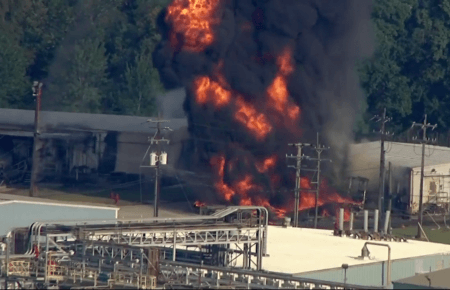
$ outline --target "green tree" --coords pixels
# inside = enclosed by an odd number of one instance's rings
[[[379,113],[386,106],[389,115],[393,116],[395,129],[399,132],[405,131],[410,125],[412,121],[420,120],[424,113],[428,113],[431,122],[437,122],[442,130],[448,130],[450,126],[450,87],[449,79],[450,75],[449,51],[450,33],[450,0],[376,0],[374,5],[373,18],[376,30],[377,48],[375,55],[360,68],[360,74],[362,85],[368,97],[368,113],[373,114]]]
[[[40,1],[28,0],[0,0],[0,56],[2,61],[1,74],[6,76],[0,87],[0,106],[31,109],[35,106],[29,92],[32,80],[44,80],[43,109],[62,110],[105,113],[151,115],[156,111],[154,96],[162,91],[157,71],[153,67],[151,55],[160,38],[156,25],[156,18],[161,10],[171,0],[44,0]]]
[[[26,101],[24,98],[31,89],[26,73],[27,68],[29,64],[29,60],[26,56],[26,51],[20,47],[19,43],[14,37],[7,33],[2,33],[0,36],[0,106],[4,107],[21,108],[25,106]]]
[[[133,66],[128,64],[125,76],[127,86],[122,99],[125,106],[129,114],[136,115],[144,115],[151,116],[156,113],[156,102],[155,102],[157,95],[163,91],[163,88],[159,80],[159,72],[153,67],[152,60],[151,50],[144,48],[140,55],[137,56]]]
[[[65,69],[61,71],[59,76],[51,88],[49,93],[60,96],[56,101],[56,106],[65,111],[93,113],[101,113],[102,91],[106,83],[106,70],[107,62],[104,45],[102,41],[98,39],[88,39],[80,41],[75,47],[73,53],[67,61]]]

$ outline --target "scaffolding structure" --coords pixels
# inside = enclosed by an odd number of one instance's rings
[[[0,256],[0,289],[19,289],[54,288],[87,289],[118,288],[151,289],[172,287],[197,288],[219,288],[223,287],[260,289],[296,287],[300,289],[313,288],[359,288],[347,285],[296,278],[285,274],[263,273],[262,268],[262,259],[267,252],[268,211],[263,207],[229,207],[218,211],[211,215],[188,218],[167,219],[157,218],[143,220],[107,221],[92,223],[73,222],[62,225],[54,223],[36,223],[25,229],[14,229],[6,240],[6,255]],[[24,240],[25,247],[10,242]],[[235,262],[241,258],[243,267],[237,268]]]

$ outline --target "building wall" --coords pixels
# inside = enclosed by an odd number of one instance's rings
[[[418,273],[430,272],[443,269],[450,268],[450,255],[433,255],[427,256],[396,260],[392,261],[392,269],[391,280],[394,281],[414,276]],[[377,263],[355,266],[350,266],[347,270],[347,283],[352,284],[366,286],[373,286],[380,287],[386,285],[387,262],[377,262]],[[344,270],[341,268],[336,268],[322,271],[295,274],[294,276],[313,279],[344,283]]]
[[[26,227],[35,222],[42,221],[91,220],[95,220],[116,219],[118,209],[114,208],[101,207],[85,206],[65,204],[56,204],[35,202],[17,201],[8,201],[4,202],[0,202],[0,236],[6,235],[12,228],[19,227]]]
[[[424,168],[425,172],[424,171],[425,179],[424,177],[423,203],[433,202],[432,203],[436,202],[436,194],[442,197],[441,201],[450,197],[450,164],[441,164],[443,165],[428,166]],[[412,181],[410,194],[411,194],[410,206],[413,213],[417,213],[418,209],[420,194],[420,186],[421,168],[417,167],[412,169]]]

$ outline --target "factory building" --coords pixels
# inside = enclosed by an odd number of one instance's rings
[[[140,172],[139,164],[149,165],[149,160],[142,160],[150,144],[149,137],[153,137],[156,131],[153,124],[147,122],[148,118],[144,117],[58,112],[52,112],[42,111],[41,116],[41,133],[39,137],[43,146],[39,147],[40,157],[39,180],[48,181],[66,179],[86,180],[90,181],[100,174],[109,174],[115,172],[127,174],[136,174]],[[29,179],[33,144],[34,120],[34,111],[30,110],[0,109],[0,166],[4,180],[11,183]],[[183,117],[164,124],[174,130],[164,136],[172,142],[162,148],[169,154],[168,164],[170,165],[177,160],[183,140],[178,137],[187,135],[181,133],[187,130],[187,121]]]
[[[387,190],[389,185],[388,175],[389,177],[388,167],[389,161],[392,166],[392,180],[393,206],[398,209],[407,211],[413,214],[417,213],[420,193],[421,156],[422,148],[420,144],[414,144],[391,142],[385,142],[386,158],[386,177],[385,184]],[[450,194],[450,148],[444,147],[427,145],[425,154],[424,195],[423,194],[425,209],[432,211],[437,211],[448,212],[449,208]],[[351,174],[354,176],[360,176],[369,179],[368,190],[368,199],[373,201],[378,196],[380,153],[380,142],[365,142],[367,143],[353,144],[350,148],[349,160],[351,167]]]

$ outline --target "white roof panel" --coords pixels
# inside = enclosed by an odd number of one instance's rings
[[[268,235],[268,254],[271,256],[263,258],[263,268],[268,271],[294,274],[334,268],[339,268],[344,263],[348,264],[349,266],[383,261],[387,260],[387,249],[383,247],[369,246],[369,252],[376,258],[372,260],[360,260],[356,258],[361,255],[361,249],[366,241],[343,237],[337,237],[333,235],[331,230],[321,230],[298,228],[285,228],[273,226],[269,226]],[[379,243],[389,244],[392,250],[392,260],[437,254],[450,254],[450,245],[424,242],[410,240],[407,242],[381,242]]]

